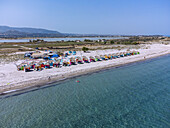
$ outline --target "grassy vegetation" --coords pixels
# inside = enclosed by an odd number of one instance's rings
[[[12,42],[6,43],[0,43],[0,63],[7,63],[25,59],[23,54],[12,54],[17,52],[32,51],[36,51],[34,50],[38,47],[40,50],[44,50],[46,49],[54,51],[61,52],[61,53],[67,50],[86,51],[89,49],[90,50],[98,50],[115,49],[120,50],[125,49],[129,50],[133,49],[137,49],[142,48],[146,49],[150,48],[145,46],[146,45],[138,45],[140,44],[144,44],[148,42],[157,41],[162,41],[163,44],[167,45],[170,43],[164,42],[164,38],[152,37],[153,36],[149,37],[137,37],[133,36],[135,37],[129,37],[129,39],[120,39],[106,40],[94,41],[86,39],[85,41],[79,41],[81,42],[73,41],[64,41],[66,42],[60,41],[54,41],[48,42],[41,40],[34,41],[28,42],[20,42],[10,43]],[[167,41],[169,40],[167,39],[166,39]]]
[[[78,42],[76,41],[54,41],[48,42],[41,40],[32,41],[28,42],[20,42],[10,43],[12,42],[6,43],[1,43],[0,46],[0,54],[6,53],[10,53],[20,51],[25,51],[34,50],[37,48],[39,48],[41,50],[45,50],[45,49],[61,51],[61,52],[65,50],[82,50],[83,47],[86,47],[90,49],[88,50],[103,49],[110,49],[112,48],[117,49],[121,49],[116,46],[119,45],[126,45],[130,47],[135,46],[135,47],[140,45],[137,44],[141,44],[146,42],[147,41],[158,41],[162,39],[162,38],[151,36],[142,37],[138,36],[133,36],[135,37],[129,37],[129,39],[120,39],[104,40],[94,41],[87,39],[83,41]],[[28,49],[31,48],[33,49]]]
[[[10,55],[2,54],[4,55],[0,55],[0,63],[7,63],[14,62],[20,60],[24,60],[25,59],[23,54],[18,54]]]
[[[10,45],[0,45],[0,49],[5,48],[20,48],[20,46]]]
[[[66,46],[70,46],[74,47],[76,45],[80,45],[78,46],[85,45],[103,45],[118,44],[132,45],[136,45],[140,43],[137,42],[129,41],[124,40],[126,41],[120,41],[118,42],[114,41],[98,42],[86,42],[88,41],[82,42],[47,42],[49,43],[45,42],[40,43],[28,44],[22,44],[22,46],[30,47],[30,48],[45,47],[50,47],[52,48],[55,47],[53,48],[57,47]]]
[[[50,43],[42,42],[44,43],[39,43],[33,44],[29,45],[31,44],[23,44],[23,46],[34,48],[39,47],[52,47],[65,46],[70,46],[79,45],[90,44],[88,42],[84,43],[85,42],[48,42]]]
[[[82,50],[83,51],[85,52],[89,50],[89,48],[85,47],[83,47]]]

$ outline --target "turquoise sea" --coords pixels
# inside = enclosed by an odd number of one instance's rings
[[[170,126],[170,55],[164,56],[153,59],[135,63],[116,68],[109,69],[103,71],[66,80],[59,83],[53,83],[51,86],[32,91],[22,93],[22,94],[5,97],[0,97],[0,128],[169,128]],[[77,80],[81,81],[78,83],[75,81]]]

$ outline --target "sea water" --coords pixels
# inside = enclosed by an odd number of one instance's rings
[[[33,91],[26,92],[21,94],[8,97],[1,97],[0,102],[0,128],[72,128],[110,128],[114,127],[121,128],[146,128],[150,127],[159,128],[166,128],[170,127],[170,55],[159,57],[155,59],[135,63],[124,66],[103,71],[66,80],[60,83],[54,83],[49,87],[43,88]],[[81,82],[76,82],[77,79]]]
[[[93,40],[104,39],[108,40],[106,39],[110,40],[108,39],[128,39],[128,37],[79,37],[81,38],[77,37],[78,38],[74,37],[76,38],[37,38],[23,39],[0,39],[0,43],[4,43],[5,42],[9,43],[14,42],[14,43],[17,42],[29,42],[31,40],[32,41],[38,39],[40,39],[46,41],[63,41],[61,40],[68,41],[74,41],[78,40],[83,41],[86,39]]]

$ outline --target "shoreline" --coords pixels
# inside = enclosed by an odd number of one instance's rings
[[[39,79],[34,79],[34,82],[30,82],[30,80],[22,82],[18,82],[16,87],[14,84],[12,87],[5,88],[4,90],[0,90],[0,99],[2,95],[3,96],[8,97],[12,95],[18,95],[25,92],[33,91],[39,89],[48,87],[52,86],[51,84],[59,82],[58,83],[58,84],[63,81],[70,79],[71,79],[85,75],[86,75],[99,72],[106,70],[108,70],[114,68],[120,68],[120,67],[135,63],[149,60],[160,57],[161,56],[165,56],[170,54],[170,52],[166,53],[165,53],[149,57],[132,61],[119,64],[110,64],[106,66],[83,71],[81,70],[80,69],[77,73],[71,72],[67,74],[59,76],[58,75],[54,75],[50,76],[51,78],[50,82],[46,77],[43,77]],[[136,56],[138,56],[137,54]],[[109,59],[108,61],[110,61]]]

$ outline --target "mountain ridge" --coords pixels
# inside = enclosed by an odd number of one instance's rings
[[[0,33],[6,32],[11,30],[20,31],[18,32],[32,33],[44,33],[53,34],[57,34],[58,33],[59,35],[60,32],[52,30],[45,29],[39,28],[25,27],[14,27],[4,26],[0,26]]]
[[[62,37],[66,35],[62,33],[59,33],[61,32],[46,29],[38,28],[21,27],[14,27],[4,26],[0,26],[0,37],[3,38],[12,38],[27,37]]]
[[[19,38],[36,37],[50,37],[48,38],[53,37],[81,37],[88,36],[93,37],[98,36],[102,36],[104,35],[92,34],[81,34],[65,33],[61,33],[57,31],[45,29],[40,28],[18,27],[1,26],[0,27],[0,38]]]

